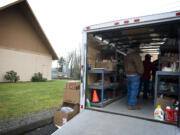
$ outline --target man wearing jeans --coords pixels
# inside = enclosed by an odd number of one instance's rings
[[[139,52],[139,44],[132,44],[132,48],[127,55],[124,60],[126,76],[127,78],[127,99],[128,109],[130,110],[134,110],[141,109],[137,106],[136,105],[137,99],[137,95],[139,90],[140,80],[140,76],[143,74],[144,70],[143,63],[140,56],[138,52]]]

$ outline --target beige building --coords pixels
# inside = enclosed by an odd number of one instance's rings
[[[45,35],[41,28],[32,11],[29,5],[26,0],[21,0],[0,8],[0,82],[5,82],[4,76],[7,71],[13,70],[17,72],[20,77],[20,81],[30,81],[34,73],[40,72],[44,74],[42,75],[49,80],[51,79],[51,68],[52,60],[57,60],[58,58],[56,54]]]

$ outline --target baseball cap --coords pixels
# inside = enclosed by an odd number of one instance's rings
[[[152,56],[150,54],[146,54],[145,57],[147,58],[151,58]]]

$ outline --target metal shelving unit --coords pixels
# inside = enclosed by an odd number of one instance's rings
[[[95,74],[99,73],[106,74],[115,74],[117,72],[113,71],[108,71],[103,69],[105,68],[94,68],[93,70],[89,70],[88,73],[92,73]]]
[[[164,92],[161,91],[157,93],[160,94],[164,94],[173,96],[174,95],[178,95],[178,93],[174,92]]]
[[[88,89],[93,89],[91,90],[95,89],[101,91],[101,102],[97,103],[95,103],[91,102],[91,104],[92,106],[103,107],[108,104],[109,104],[118,99],[120,98],[118,97],[114,98],[113,99],[109,99],[104,101],[104,91],[107,89],[113,89],[113,93],[114,97],[115,97],[116,93],[116,91],[119,85],[117,84],[119,83],[112,83],[108,85],[105,85],[104,75],[107,74],[108,74],[114,77],[114,81],[116,82],[117,81],[117,77],[116,72],[112,71],[108,71],[103,69],[104,68],[97,68],[93,70],[89,70],[88,73],[95,74],[101,74],[102,82],[101,86],[89,85],[88,84]]]
[[[102,107],[111,103],[119,99],[121,97],[114,97],[116,98],[106,100],[100,103],[91,103],[92,106]]]
[[[180,78],[180,72],[171,72],[157,71],[156,74],[155,85],[154,100],[154,108],[156,108],[156,102],[158,93],[159,94],[173,95],[177,95],[178,97],[178,93],[174,93],[165,91],[166,92],[159,91],[159,89],[160,79],[163,77],[164,78],[168,77],[166,78],[173,78],[177,77],[177,80],[179,76]]]
[[[103,88],[106,89],[110,89],[117,88],[118,87],[118,83],[113,83],[111,84],[102,86],[101,84],[101,86],[89,85],[88,86],[89,89],[93,89],[100,90]]]

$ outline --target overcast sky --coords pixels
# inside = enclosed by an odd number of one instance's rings
[[[29,3],[35,14],[45,33],[52,45],[58,56],[63,56],[65,57],[68,52],[77,47],[81,45],[82,35],[82,31],[84,27],[95,24],[122,19],[139,16],[149,15],[157,13],[167,12],[176,10],[180,10],[180,0],[121,0],[28,0]],[[1,6],[16,0],[0,0],[0,6]],[[53,62],[53,66],[56,66],[55,62]]]

